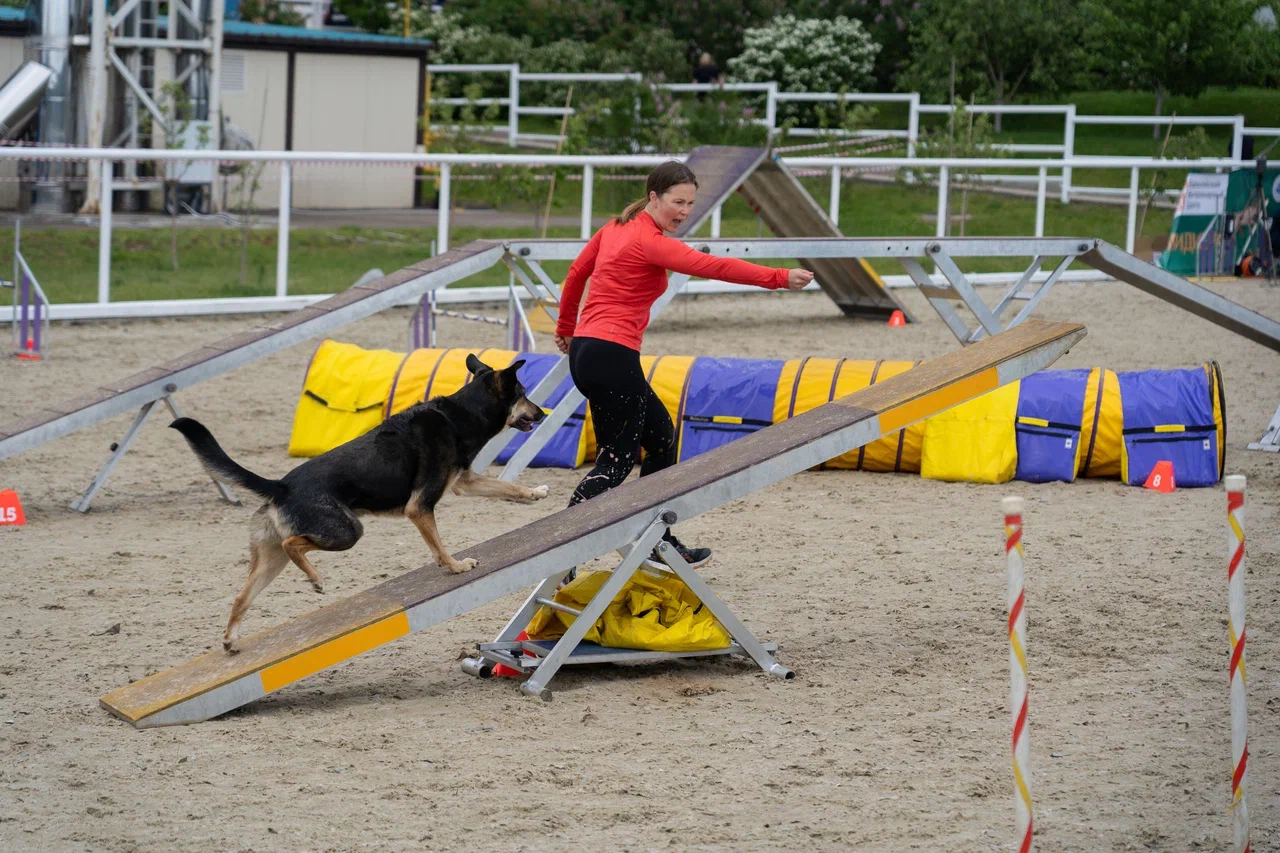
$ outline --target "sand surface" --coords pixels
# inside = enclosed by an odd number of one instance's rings
[[[0,485],[21,492],[28,525],[0,530],[0,850],[79,851],[835,849],[989,851],[1014,849],[1000,496],[1026,496],[1032,771],[1039,850],[1227,850],[1231,838],[1225,502],[1221,487],[1161,495],[1109,481],[988,487],[857,472],[807,473],[681,525],[684,539],[716,550],[705,576],[799,676],[786,684],[733,661],[562,670],[550,705],[521,697],[512,680],[477,681],[458,670],[459,651],[494,634],[519,602],[515,595],[336,667],[211,723],[137,732],[97,706],[101,694],[214,648],[246,568],[247,522],[253,508],[223,505],[165,416],[150,421],[87,517],[67,509],[130,423],[126,415],[0,463]],[[1280,838],[1279,457],[1247,452],[1280,401],[1280,356],[1121,284],[1060,284],[1041,307],[1041,316],[1086,322],[1090,336],[1058,365],[1130,369],[1222,363],[1228,402],[1228,471],[1248,474],[1250,762],[1255,851],[1275,849]],[[925,322],[903,329],[843,319],[822,295],[770,294],[677,302],[647,336],[647,352],[770,357],[932,358],[956,343],[923,301],[908,300]],[[243,317],[55,326],[51,359],[39,365],[0,358],[0,422],[217,339],[257,321]],[[284,450],[312,341],[178,395],[185,413],[202,419],[239,462],[276,477],[297,463]],[[301,573],[288,568],[246,617],[246,636],[426,563],[429,553],[408,522],[373,518],[356,550],[315,556],[329,588],[317,597]],[[453,497],[439,511],[441,532],[456,551],[560,508],[581,473],[532,470],[523,481],[551,485],[549,502],[531,506]],[[408,314],[390,312],[341,330],[336,339],[400,350]],[[1271,316],[1280,316],[1280,292],[1258,284],[1229,284],[1223,292]],[[456,345],[499,345],[499,330],[450,321],[442,339]]]

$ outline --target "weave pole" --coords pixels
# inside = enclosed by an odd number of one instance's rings
[[[1227,494],[1229,614],[1230,657],[1229,674],[1232,733],[1232,793],[1233,853],[1250,853],[1250,829],[1247,802],[1247,764],[1248,760],[1245,651],[1246,639],[1245,604],[1245,556],[1244,507],[1246,478],[1242,475],[1231,475],[1223,478]]]
[[[1031,849],[1033,833],[1032,802],[1029,786],[1028,678],[1024,575],[1024,552],[1022,540],[1024,500],[1017,497],[1005,497],[1001,502],[1005,526],[1005,548],[1008,571],[1008,628],[1010,647],[1009,661],[1010,665],[1013,766],[1015,785],[1015,806],[1019,853],[1027,853]]]

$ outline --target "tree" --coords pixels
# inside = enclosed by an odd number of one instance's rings
[[[678,40],[687,45],[686,62],[691,64],[701,52],[708,52],[723,69],[729,59],[738,55],[742,50],[747,29],[764,25],[789,7],[786,0],[627,0],[628,21],[646,27],[660,27],[671,31]],[[685,74],[692,74],[690,66]]]
[[[728,62],[731,80],[757,82],[776,81],[782,90],[805,92],[862,91],[872,83],[874,59],[879,49],[858,21],[841,16],[831,19],[798,19],[790,14],[774,18],[767,26],[748,28],[744,34],[745,47],[742,53]],[[784,104],[784,117],[794,117],[801,112],[801,104]]]
[[[287,7],[281,4],[280,0],[241,0],[238,11],[240,19],[247,22],[277,24],[296,27],[305,25],[305,18],[291,7]]]
[[[830,18],[842,15],[859,21],[871,37],[882,48],[876,57],[874,71],[876,88],[881,91],[890,91],[897,87],[898,80],[911,57],[910,35],[926,12],[928,4],[923,0],[822,0],[798,0],[789,4],[787,10],[799,18]],[[935,15],[945,12],[945,5],[941,10],[935,9]]]
[[[1258,55],[1249,43],[1249,34],[1258,29],[1252,18],[1259,5],[1255,0],[1085,0],[1085,17],[1089,22],[1083,31],[1091,75],[1104,84],[1153,90],[1156,97],[1155,115],[1162,115],[1166,95],[1197,96],[1210,84],[1232,85],[1246,78],[1247,59]]]
[[[1057,92],[1075,80],[1079,49],[1079,19],[1076,0],[952,0],[943,8],[921,17],[911,33],[912,59],[903,78],[907,86],[934,100],[950,100],[954,62],[955,95],[964,98],[991,99],[998,104],[1008,103],[1025,87],[1033,86],[1046,94]],[[998,115],[995,130],[1002,129]]]

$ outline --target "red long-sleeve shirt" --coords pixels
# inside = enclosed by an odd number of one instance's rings
[[[737,259],[712,257],[663,234],[654,219],[644,210],[627,223],[609,222],[594,235],[570,268],[563,285],[556,334],[566,337],[581,336],[607,340],[639,351],[652,304],[667,290],[667,270],[707,278],[776,289],[787,287],[788,271],[758,265]],[[591,279],[590,293],[579,317],[579,305],[587,278]]]

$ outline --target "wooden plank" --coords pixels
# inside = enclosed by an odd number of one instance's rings
[[[840,430],[878,416],[883,434],[999,385],[998,365],[1084,332],[1082,325],[1029,320],[1018,327],[757,432],[654,475],[629,482],[594,499],[553,514],[457,554],[479,561],[475,570],[458,576],[431,565],[390,580],[368,591],[246,639],[238,656],[228,655],[219,650],[116,691],[101,699],[103,706],[132,723],[225,684],[262,672],[262,686],[281,686],[407,633],[407,623],[400,621],[404,611],[649,510],[654,511],[681,496],[766,462]]]
[[[767,158],[767,149],[729,146],[698,146],[685,162],[697,178],[698,186],[694,209],[672,236],[684,238],[693,233],[710,218],[715,208],[724,203],[748,177]]]
[[[742,185],[742,193],[764,222],[777,236],[785,238],[839,238],[844,236],[789,170],[775,160],[765,160]],[[894,310],[905,310],[866,262],[857,258],[836,258],[814,259],[800,258],[800,264],[814,272],[819,284],[843,312],[849,315],[882,318],[889,316]]]
[[[224,684],[310,652],[368,627],[388,617],[404,613],[400,601],[387,597],[380,587],[375,587],[244,640],[238,654],[229,654],[219,647],[181,666],[152,675],[102,697],[101,704],[128,722],[136,722],[160,710]]]

